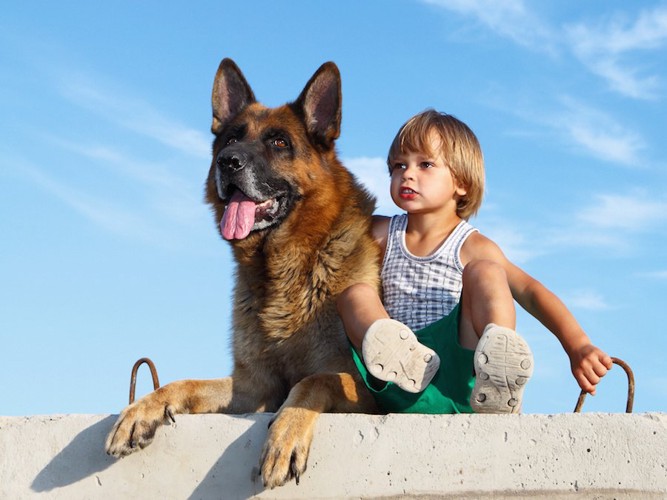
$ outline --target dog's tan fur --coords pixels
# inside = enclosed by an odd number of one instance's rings
[[[379,286],[379,252],[370,235],[370,217],[375,203],[337,159],[334,144],[340,129],[340,76],[334,63],[326,63],[316,72],[295,102],[273,109],[258,104],[242,73],[231,60],[223,60],[216,76],[213,92],[213,160],[207,181],[206,198],[219,222],[228,203],[221,198],[216,180],[222,174],[217,160],[229,143],[241,143],[257,149],[268,172],[257,172],[288,183],[293,194],[291,207],[285,218],[268,228],[251,232],[246,238],[231,241],[237,266],[233,318],[233,376],[209,381],[184,380],[168,384],[124,409],[106,441],[107,453],[121,457],[149,445],[158,426],[173,419],[176,413],[243,413],[263,411],[278,412],[270,428],[260,462],[264,484],[272,488],[300,475],[305,469],[315,422],[320,412],[373,412],[377,408],[355,369],[335,303],[337,295],[353,283],[363,282]],[[289,136],[289,152],[264,146],[268,134],[276,132]],[[242,138],[230,140],[230,130],[243,130]]]

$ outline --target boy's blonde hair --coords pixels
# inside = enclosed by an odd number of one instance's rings
[[[441,152],[453,177],[458,184],[466,189],[467,193],[458,201],[457,210],[457,215],[466,220],[477,212],[482,202],[485,180],[483,156],[480,145],[475,135],[467,125],[453,116],[430,109],[414,116],[401,127],[390,147],[387,162],[391,173],[393,160],[397,156],[411,152],[422,152],[430,156],[435,156]],[[441,140],[440,151],[431,151],[430,135],[434,131]]]

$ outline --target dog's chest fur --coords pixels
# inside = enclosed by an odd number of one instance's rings
[[[257,368],[272,371],[295,381],[313,373],[325,371],[337,371],[351,363],[349,345],[336,309],[335,297],[347,286],[349,267],[360,252],[357,244],[349,245],[351,241],[363,240],[357,232],[365,233],[366,229],[361,224],[358,228],[334,231],[322,241],[320,246],[305,254],[286,245],[267,259],[266,252],[257,254],[251,265],[248,261],[238,267],[234,318],[235,330],[242,335],[235,335],[234,355],[239,359],[254,358]]]

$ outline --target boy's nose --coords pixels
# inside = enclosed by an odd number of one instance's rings
[[[408,164],[402,174],[402,178],[407,180],[408,179],[414,179],[414,167]]]

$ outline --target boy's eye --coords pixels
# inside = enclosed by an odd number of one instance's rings
[[[403,163],[397,163],[399,162],[392,164],[392,169],[393,171],[398,170],[404,170],[406,167],[407,166]]]
[[[435,165],[431,162],[422,162],[420,166],[422,167],[420,168],[427,169],[432,167]]]

